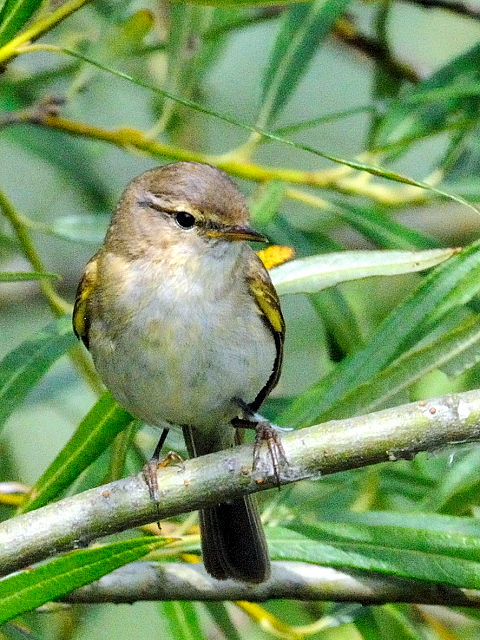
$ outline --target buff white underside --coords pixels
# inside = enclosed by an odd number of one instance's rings
[[[168,265],[160,260],[153,262],[148,256],[128,263],[128,278],[122,277],[122,286],[108,305],[108,313],[104,312],[101,298],[102,292],[98,292],[89,332],[90,350],[98,372],[119,403],[135,416],[152,425],[162,426],[191,425],[206,434],[220,424],[228,424],[240,411],[233,399],[240,398],[245,402],[252,402],[271,376],[276,354],[274,338],[264,321],[242,273],[242,253],[253,251],[243,243],[223,243],[201,254],[187,254],[169,255]],[[125,276],[123,258],[107,253],[99,267],[108,271],[108,281],[112,281],[117,270]]]

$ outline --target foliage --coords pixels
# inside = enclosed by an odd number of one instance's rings
[[[1,519],[33,509],[66,495],[138,471],[153,448],[156,435],[138,425],[106,392],[102,396],[90,362],[73,337],[68,316],[83,263],[100,243],[116,199],[127,181],[155,164],[184,159],[211,162],[237,178],[248,197],[254,226],[278,243],[295,248],[297,259],[271,270],[284,305],[288,328],[284,374],[279,387],[264,406],[266,416],[281,424],[298,427],[479,386],[480,245],[477,240],[478,212],[472,204],[479,197],[480,13],[471,3],[339,0],[269,3],[264,0],[122,3],[111,0],[68,0],[62,4],[32,0],[0,0],[0,125],[2,132],[0,174],[0,283],[2,290],[0,385],[0,481],[23,481],[32,487],[27,496],[0,493]],[[295,560],[480,590],[479,525],[480,453],[474,445],[430,456],[346,472],[266,496],[263,505],[272,558]],[[28,612],[166,544],[167,538],[133,537],[60,556],[0,582],[0,638],[105,638],[105,624],[116,638],[141,638],[156,624],[163,637],[288,638],[480,638],[478,615],[472,610],[451,611],[393,604],[377,607],[305,602],[213,603],[172,602],[145,605],[145,623],[133,609],[98,614],[87,608],[52,608],[47,620]],[[196,530],[190,515],[162,525],[171,538]],[[182,545],[157,560],[181,559]]]

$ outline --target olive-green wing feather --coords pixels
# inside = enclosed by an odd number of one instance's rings
[[[256,411],[271,391],[276,385],[280,376],[283,356],[283,349],[285,330],[285,322],[282,314],[278,296],[267,271],[256,254],[252,252],[252,257],[249,261],[247,275],[247,281],[249,289],[261,313],[264,320],[271,331],[275,341],[276,349],[276,357],[273,366],[272,372],[266,384],[257,396],[251,406],[252,410]]]
[[[73,328],[77,338],[81,339],[87,348],[89,347],[89,339],[88,335],[90,323],[89,310],[89,303],[92,294],[96,287],[97,273],[97,259],[95,255],[87,265],[83,275],[78,286],[77,291],[73,314]]]

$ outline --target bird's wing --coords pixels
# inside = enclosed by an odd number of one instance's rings
[[[76,297],[74,306],[73,317],[73,328],[77,338],[81,339],[88,350],[89,342],[88,333],[90,324],[89,311],[89,301],[96,286],[97,276],[97,258],[95,255],[89,262],[86,267],[77,289]]]
[[[280,305],[279,298],[268,273],[261,261],[253,251],[251,257],[248,263],[247,278],[248,287],[251,294],[274,338],[276,349],[276,357],[273,366],[272,372],[266,384],[257,396],[251,405],[252,410],[256,411],[271,391],[276,385],[280,376],[283,356],[283,349],[285,330],[285,324]]]

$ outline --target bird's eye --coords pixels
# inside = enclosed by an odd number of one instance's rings
[[[182,211],[176,213],[175,218],[176,221],[179,226],[184,229],[189,229],[194,226],[196,221],[193,215],[187,212]]]

